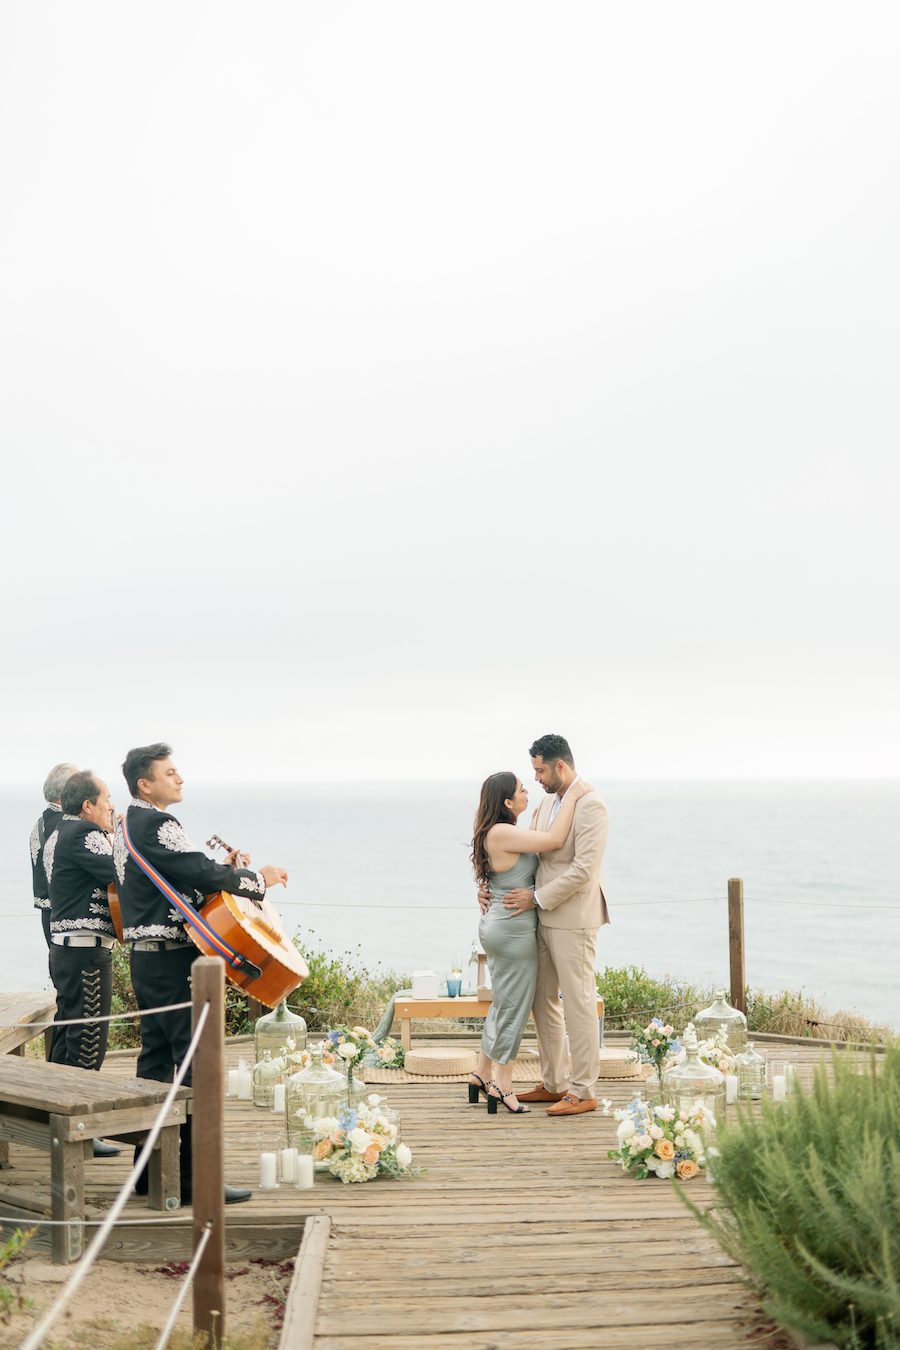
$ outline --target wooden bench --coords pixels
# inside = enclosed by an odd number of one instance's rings
[[[0,1058],[0,1140],[46,1151],[50,1156],[50,1211],[53,1221],[66,1221],[64,1226],[51,1228],[52,1261],[61,1265],[80,1258],[83,1248],[83,1222],[85,1218],[84,1160],[93,1155],[93,1139],[107,1138],[140,1143],[155,1120],[168,1089],[168,1084],[141,1079],[123,1080],[92,1071],[7,1055]],[[151,1208],[173,1210],[180,1206],[179,1151],[179,1127],[187,1118],[190,1089],[181,1088],[172,1104],[150,1160],[148,1202]],[[0,1189],[0,1204],[5,1215],[25,1223],[46,1212],[46,1195],[5,1186]]]
[[[45,1036],[45,1046],[48,1039],[48,1032],[27,1024],[51,1022],[56,1011],[56,998],[53,992],[30,992],[0,993],[0,1054],[23,1054],[26,1043],[40,1035]]]
[[[418,999],[412,997],[411,991],[398,991],[395,996],[395,1016],[400,1022],[401,1043],[405,1051],[411,1048],[411,1024],[413,1020],[440,1019],[455,1019],[486,1017],[492,1005],[491,1000],[482,998],[477,995],[441,996],[435,999]],[[604,1037],[604,1000],[598,996],[597,1003],[597,1013],[599,1024],[599,1039],[602,1048]]]

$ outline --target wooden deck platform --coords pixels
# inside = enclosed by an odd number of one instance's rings
[[[668,1182],[629,1180],[605,1155],[615,1144],[615,1120],[598,1112],[570,1119],[550,1119],[540,1107],[529,1116],[487,1116],[484,1106],[468,1107],[462,1083],[377,1087],[402,1114],[403,1135],[426,1174],[414,1180],[349,1186],[319,1175],[312,1191],[255,1192],[250,1202],[226,1210],[228,1259],[295,1256],[306,1215],[328,1214],[332,1222],[315,1329],[315,1350],[485,1350],[497,1348],[663,1347],[667,1350],[782,1346],[761,1332],[759,1310],[735,1268],[690,1216]],[[188,1257],[191,1211],[181,1210],[173,1223],[132,1199],[124,1216],[137,1224],[119,1228],[104,1254],[113,1259],[165,1261]],[[259,1152],[279,1146],[281,1130],[276,1116],[231,1099],[226,1102],[226,1177],[230,1183],[257,1186]],[[46,1156],[11,1144],[11,1169],[0,1181],[0,1213],[8,1214],[12,1188],[32,1192],[46,1170]],[[125,1157],[85,1163],[88,1204],[96,1215],[108,1205],[126,1173]],[[805,1082],[823,1048],[808,1041],[790,1049]],[[134,1075],[132,1056],[108,1059],[103,1074]],[[633,1092],[633,1084],[609,1082],[607,1096],[620,1106]],[[714,1190],[699,1180],[690,1183],[690,1194],[701,1203],[712,1202]],[[227,1061],[234,1064],[249,1048],[229,1043]]]

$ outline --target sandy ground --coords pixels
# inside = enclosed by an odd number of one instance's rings
[[[48,1350],[111,1350],[152,1348],[176,1298],[185,1266],[100,1261],[92,1270],[44,1344]],[[282,1262],[258,1261],[226,1265],[226,1343],[252,1350],[271,1350],[278,1345],[284,1301],[293,1274],[293,1260]],[[17,1310],[15,1302],[5,1317],[0,1312],[0,1348],[20,1346],[40,1315],[57,1299],[72,1269],[53,1265],[43,1255],[32,1257],[23,1254],[0,1277],[10,1291],[32,1306]],[[190,1291],[179,1316],[170,1346],[189,1344],[192,1322]]]

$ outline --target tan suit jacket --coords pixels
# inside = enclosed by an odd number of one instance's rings
[[[540,855],[535,888],[540,898],[538,909],[539,922],[547,927],[578,929],[597,929],[609,922],[603,882],[602,861],[608,835],[608,812],[598,792],[591,790],[576,803],[573,824],[563,845],[558,850]],[[534,829],[548,830],[553,796],[547,795],[539,808]]]

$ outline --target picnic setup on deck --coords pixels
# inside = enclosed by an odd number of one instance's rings
[[[398,992],[377,1036],[365,1028],[342,1026],[312,1035],[284,999],[257,1019],[253,1035],[225,1042],[221,1078],[227,1175],[255,1189],[251,1200],[224,1218],[225,1259],[297,1257],[281,1345],[314,1345],[324,1350],[460,1345],[555,1346],[561,1334],[571,1345],[696,1346],[732,1346],[759,1341],[758,1307],[738,1268],[691,1216],[671,1188],[652,1183],[673,1175],[690,1182],[697,1205],[710,1205],[714,1126],[738,1110],[757,1110],[763,1097],[786,1101],[822,1056],[822,1045],[770,1040],[767,1057],[747,1043],[745,1018],[720,995],[678,1038],[672,1025],[654,1017],[636,1035],[604,1034],[602,998],[597,1000],[604,1110],[564,1125],[538,1110],[523,1118],[499,1119],[467,1104],[464,1085],[475,1063],[477,1039],[470,1020],[486,1015],[491,991],[479,980],[474,990],[435,988],[421,971],[411,990]],[[0,1180],[2,1226],[37,1224],[35,1243],[59,1263],[77,1262],[85,1246],[85,1225],[98,1224],[128,1174],[132,1152],[95,1162],[90,1148],[95,1137],[139,1143],[157,1114],[168,1085],[136,1079],[134,1052],[112,1052],[98,1075],[21,1054],[52,1014],[52,998],[24,994],[5,996],[0,1063],[0,1138],[8,1156]],[[108,1259],[188,1260],[196,1240],[190,1209],[178,1208],[178,1127],[196,1104],[184,1087],[170,1105],[151,1159],[149,1196],[129,1196],[123,1214],[130,1222],[109,1234],[101,1254]],[[527,1038],[513,1067],[516,1081],[540,1080],[537,1046]],[[378,1297],[354,1273],[374,1260],[380,1273]],[[411,1041],[413,1024],[428,1028]]]

